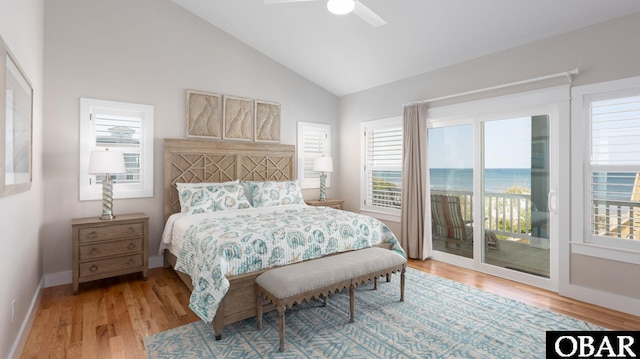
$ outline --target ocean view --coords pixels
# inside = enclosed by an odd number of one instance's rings
[[[595,199],[606,200],[617,200],[626,201],[630,200],[633,191],[635,179],[635,173],[628,172],[624,173],[614,172],[596,172],[593,188]],[[498,168],[485,170],[485,191],[493,193],[503,193],[513,186],[517,186],[527,189],[531,189],[531,173],[529,168]],[[430,190],[473,191],[473,172],[471,168],[462,169],[440,168],[431,168],[430,173]],[[401,187],[401,173],[393,171],[374,171],[373,176],[382,178]]]
[[[471,168],[463,169],[457,169],[437,168],[435,169],[430,169],[430,189],[435,190],[464,191],[473,191],[473,172]],[[501,193],[514,186],[520,186],[527,189],[531,189],[531,178],[529,169],[508,169],[486,169],[486,191]],[[387,181],[395,184],[400,187],[401,185],[400,179],[401,177],[400,173],[395,171],[373,171],[373,177],[383,178]]]
[[[627,201],[631,199],[635,181],[635,173],[625,172],[596,172],[594,179],[593,193],[595,199],[617,201]],[[485,191],[492,193],[505,193],[510,187],[517,186],[527,189],[531,189],[531,174],[530,169],[524,168],[521,169],[509,168],[503,169],[485,169]],[[473,175],[472,169],[456,169],[436,168],[430,170],[430,181],[432,190],[467,191],[472,191],[473,181],[472,177]]]
[[[509,187],[518,186],[527,189],[531,189],[531,177],[529,169],[522,169],[507,168],[503,169],[485,169],[485,191],[490,192],[504,193]],[[430,189],[435,190],[464,191],[473,191],[473,173],[472,169],[460,169],[432,168],[430,171]]]

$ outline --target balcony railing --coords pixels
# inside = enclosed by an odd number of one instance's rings
[[[548,234],[544,227],[548,222],[548,214],[544,211],[538,211],[529,194],[489,193],[484,193],[484,199],[485,205],[483,209],[485,229],[493,232],[497,235],[510,238],[530,239],[536,237],[548,238]],[[629,201],[593,200],[591,232],[596,235],[623,239],[640,240],[640,203]],[[443,191],[431,190],[432,194],[444,194],[452,196],[458,196],[460,200],[462,216],[465,221],[473,221],[473,199],[472,192],[466,191]]]
[[[636,202],[626,201],[594,200],[592,203],[592,213],[591,232],[596,235],[617,238],[635,240],[640,240],[640,203]]]
[[[535,206],[532,202],[529,194],[492,193],[486,192],[484,196],[485,205],[483,209],[484,213],[484,229],[492,231],[495,234],[504,238],[511,238],[532,239],[532,229],[536,237],[548,237],[545,233],[541,232],[541,228],[548,220],[546,213],[537,211]],[[432,190],[431,193],[436,194],[444,194],[452,196],[458,196],[460,199],[462,215],[465,221],[473,221],[473,193],[468,191],[442,191]]]

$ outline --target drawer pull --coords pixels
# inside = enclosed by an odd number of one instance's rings
[[[129,242],[128,249],[131,250],[132,250],[136,248],[136,247],[135,243],[131,242],[130,244]]]
[[[91,231],[93,232],[88,233],[86,237],[92,239],[97,237],[97,232],[95,231]]]
[[[98,267],[95,265],[93,265],[88,269],[92,272],[94,272],[98,270]]]
[[[99,253],[97,252],[99,252],[97,248],[93,247],[95,248],[92,248],[90,252],[88,253],[92,255]]]
[[[132,258],[126,263],[129,265],[133,265],[135,262],[136,261]]]
[[[131,234],[135,232],[135,229],[132,227],[128,227],[126,231],[129,234]]]

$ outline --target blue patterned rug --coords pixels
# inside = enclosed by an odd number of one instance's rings
[[[399,303],[399,275],[394,275],[391,284],[381,280],[378,291],[372,291],[372,285],[360,285],[356,291],[356,312],[355,323],[349,323],[349,301],[348,290],[331,296],[328,307],[322,307],[322,301],[313,301],[286,311],[285,353],[279,353],[278,324],[275,310],[264,315],[263,330],[257,331],[255,318],[225,326],[222,340],[215,342],[212,326],[200,321],[153,335],[143,340],[149,358],[356,358],[545,358],[545,330],[603,330],[601,327],[479,290],[459,283],[409,268],[407,272],[405,302]]]

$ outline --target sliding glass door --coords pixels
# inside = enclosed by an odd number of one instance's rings
[[[482,164],[482,199],[484,250],[483,262],[489,264],[511,270],[548,278],[550,271],[549,218],[548,208],[549,190],[549,119],[547,115],[541,115],[486,121],[482,123]]]
[[[474,231],[473,210],[473,164],[474,160],[473,139],[473,124],[462,125],[429,129],[429,146],[430,195],[432,219],[432,245],[435,250],[473,259],[473,241]]]
[[[558,219],[555,190],[558,186],[557,153],[552,140],[558,136],[558,110],[550,105],[537,108],[474,116],[457,116],[451,120],[436,118],[429,123],[427,159],[429,174],[429,193],[433,258],[552,290],[557,283]]]

